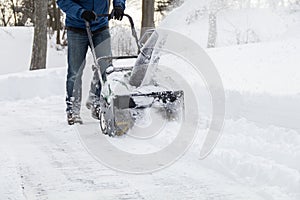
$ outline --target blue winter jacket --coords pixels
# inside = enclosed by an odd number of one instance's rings
[[[66,26],[69,27],[84,29],[85,27],[85,23],[83,19],[81,17],[82,13],[86,10],[92,10],[97,14],[104,14],[108,13],[108,10],[109,0],[57,0],[57,3],[60,8],[66,13]],[[102,28],[106,26],[108,26],[108,19],[104,17],[98,17],[96,20],[91,23],[91,27],[92,31],[95,31]],[[116,6],[120,6],[124,8],[125,10],[125,1],[127,0],[113,0],[113,5]]]

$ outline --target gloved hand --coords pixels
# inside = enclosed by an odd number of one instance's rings
[[[118,20],[122,21],[121,20],[123,19],[124,13],[124,9],[120,6],[115,6],[112,12],[112,16],[113,14],[112,18]]]
[[[82,13],[81,18],[89,22],[96,20],[97,15],[96,14],[94,11],[90,11],[86,10]]]

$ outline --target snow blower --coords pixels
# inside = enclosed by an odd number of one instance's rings
[[[99,112],[100,126],[102,133],[112,137],[116,136],[120,136],[127,133],[135,124],[135,122],[145,109],[153,107],[164,112],[160,112],[169,120],[174,120],[180,111],[184,111],[184,92],[181,90],[178,91],[166,90],[157,83],[154,85],[150,85],[151,91],[147,90],[147,92],[141,88],[146,87],[143,83],[147,73],[151,67],[158,64],[159,60],[159,56],[156,52],[154,56],[154,50],[159,38],[158,33],[154,30],[149,30],[142,36],[140,40],[138,39],[133,20],[131,16],[124,13],[124,17],[128,18],[131,28],[131,32],[137,46],[138,51],[137,55],[125,56],[96,57],[95,48],[92,39],[92,34],[89,22],[86,22],[86,28],[89,40],[94,63],[93,69],[99,76],[100,83],[102,87],[99,105]],[[120,83],[126,88],[126,92],[120,93],[113,88],[114,84],[108,77],[116,73],[121,73],[122,77],[118,80],[114,80],[112,81]],[[113,61],[127,59],[135,59],[135,64],[132,66],[127,66],[117,67],[113,65]],[[104,61],[108,62],[109,66],[103,76],[101,72],[101,67],[99,63]],[[110,14],[101,14],[100,17],[108,17],[110,20]],[[150,65],[150,60],[153,63]],[[149,84],[147,86],[149,89]]]

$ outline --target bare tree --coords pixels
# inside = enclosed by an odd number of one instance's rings
[[[25,23],[29,23],[34,24],[34,0],[22,0],[18,9],[18,10],[21,14],[20,16],[19,14],[18,24],[19,26],[23,26],[27,24]]]
[[[155,11],[160,13],[163,16],[169,11],[175,8],[180,6],[183,2],[185,0],[156,0],[156,6]]]
[[[143,0],[142,3],[142,20],[141,31],[141,35],[143,35],[146,30],[155,26],[154,23],[154,10],[155,12],[154,6],[155,1],[153,0]]]
[[[49,22],[49,27],[52,29],[53,33],[56,32],[56,44],[61,44],[60,38],[61,24],[61,12],[59,8],[57,7],[56,0],[51,0],[51,2],[49,2],[48,8],[48,12],[49,18],[48,16]]]
[[[14,25],[15,27],[18,23],[17,15],[19,15],[17,13],[16,6],[18,4],[18,0],[16,1],[16,5],[15,5],[14,0],[10,0],[11,2],[11,7],[13,15],[14,21]]]
[[[45,69],[46,67],[47,44],[47,23],[45,23],[47,20],[47,15],[48,1],[40,0],[36,1],[34,1],[35,11],[34,16],[35,20],[34,33],[34,38],[32,48],[31,62],[30,66],[30,70]]]
[[[0,15],[2,26],[6,26],[10,24],[9,23],[11,19],[13,16],[11,10],[10,11],[11,6],[11,2],[9,1],[1,1],[0,4],[0,9],[1,15]]]
[[[56,38],[56,44],[61,44],[60,38],[61,24],[61,19],[60,21],[61,16],[61,12],[59,8],[57,7],[56,2],[57,1],[53,0],[53,4],[54,6],[53,10],[55,11],[55,29],[57,33]]]
[[[0,0],[0,16],[1,22],[0,24],[3,26],[9,26],[7,25],[14,26],[24,26],[26,21],[32,14],[32,9],[33,6],[29,4],[29,2],[33,2],[33,0]]]
[[[159,14],[163,15],[165,14],[164,12],[168,10],[169,6],[175,1],[173,0],[157,0],[156,5],[157,3],[155,11],[161,13]]]

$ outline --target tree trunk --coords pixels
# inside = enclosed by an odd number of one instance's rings
[[[3,26],[7,27],[5,26],[8,26],[10,20],[12,16],[13,15],[6,16],[6,9],[5,8],[1,8],[0,12],[1,10],[1,17],[3,25]]]
[[[56,16],[58,21],[56,21],[57,25],[56,23],[56,29],[57,27],[56,32],[57,30],[56,44],[60,44],[59,45],[61,44],[61,38],[60,40],[61,36],[60,32],[61,30],[60,13],[60,9],[58,8],[57,8],[57,14]]]
[[[17,26],[18,22],[17,21],[17,17],[16,8],[13,0],[11,0],[11,8],[13,13],[14,21],[14,26]],[[16,4],[17,6],[17,1]]]
[[[111,1],[112,0],[109,0],[108,3],[108,9],[107,13],[110,13]]]
[[[56,6],[56,2],[57,1],[53,0],[53,7],[55,23],[55,30],[57,34],[56,37],[56,44],[61,44],[60,37],[60,30],[61,26],[60,15],[60,9]]]
[[[208,39],[207,48],[214,48],[216,46],[217,34],[217,17],[215,12],[210,12],[209,15],[209,28]]]
[[[145,32],[145,31],[154,27],[154,10],[155,12],[154,5],[155,0],[143,0],[142,5],[142,18],[141,33],[141,37]]]
[[[47,46],[47,22],[47,11],[48,1],[40,0],[42,1],[34,1],[35,11],[34,16],[35,16],[34,37],[32,48],[31,62],[30,66],[30,70],[45,69],[46,67]]]

